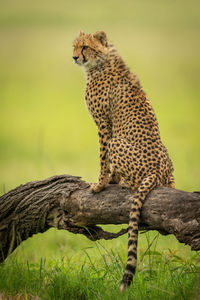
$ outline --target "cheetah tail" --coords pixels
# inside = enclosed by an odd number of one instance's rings
[[[140,214],[141,209],[143,204],[146,197],[149,193],[157,184],[157,179],[156,175],[153,174],[143,180],[134,196],[132,204],[131,209],[129,220],[128,239],[128,256],[126,268],[121,284],[120,289],[121,293],[122,292],[127,289],[130,285],[131,283],[136,270],[137,258],[137,252],[138,230],[138,226]]]

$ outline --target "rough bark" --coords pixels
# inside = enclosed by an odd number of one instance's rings
[[[67,175],[56,176],[40,181],[31,182],[20,186],[12,190],[0,197],[0,261],[3,261],[21,242],[34,234],[48,230],[51,226],[60,229],[64,229],[74,233],[83,234],[91,240],[115,238],[127,232],[126,228],[118,233],[112,233],[106,232],[96,224],[121,224],[128,223],[129,215],[129,211],[133,195],[131,190],[122,188],[117,185],[109,185],[105,190],[98,194],[92,194],[89,190],[89,184],[83,181],[78,177]],[[152,191],[147,198],[142,210],[140,222],[140,230],[157,230],[163,234],[174,234],[180,242],[190,245],[192,250],[200,250],[200,193],[191,193],[165,187],[159,187]]]

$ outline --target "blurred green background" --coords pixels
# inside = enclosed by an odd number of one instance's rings
[[[96,1],[32,0],[4,1],[0,0],[0,195],[22,183],[64,173],[82,176],[84,180],[91,182],[97,181],[99,170],[99,155],[97,129],[86,108],[84,101],[85,76],[83,71],[72,62],[72,44],[80,29],[90,34],[100,29],[105,31],[133,72],[137,74],[154,107],[159,122],[162,139],[167,147],[175,168],[175,177],[177,188],[189,191],[200,190],[200,84],[199,80],[200,64],[200,6],[199,1],[174,1],[144,0],[130,1],[106,0]],[[48,245],[52,251],[66,254],[66,247],[76,248],[78,243],[72,235],[52,230],[47,235],[44,243],[44,235],[36,237],[34,241],[25,243],[23,252],[30,248],[29,257],[34,256],[32,246],[41,245],[40,252],[36,255],[48,255]],[[124,236],[111,244],[118,248],[120,241],[125,241]],[[170,237],[165,239],[167,245],[172,245]],[[81,237],[82,243],[86,240]]]

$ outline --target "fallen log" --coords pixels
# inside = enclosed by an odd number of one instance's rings
[[[127,232],[125,228],[118,233],[112,233],[104,231],[98,224],[123,224],[128,223],[130,206],[132,201],[133,193],[130,189],[122,188],[115,184],[109,186],[103,191],[97,194],[92,194],[89,189],[89,184],[83,181],[78,177],[67,175],[56,176],[40,181],[33,181],[20,186],[12,190],[0,197],[0,262],[4,261],[8,255],[12,253],[20,243],[35,234],[44,232],[52,227],[67,230],[76,234],[82,234],[91,240],[106,239],[113,239]],[[190,245],[192,250],[200,250],[200,193],[196,192],[192,193],[165,187],[158,187],[151,192],[147,198],[142,209],[141,217],[139,227],[140,230],[156,230],[165,235],[173,233],[180,242]]]

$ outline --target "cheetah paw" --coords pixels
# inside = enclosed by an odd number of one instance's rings
[[[98,193],[104,189],[104,186],[101,185],[97,183],[92,183],[90,186],[90,191],[94,193]]]

